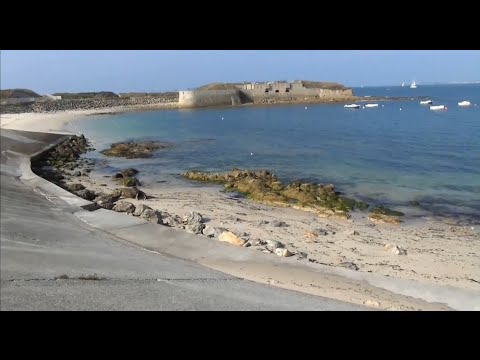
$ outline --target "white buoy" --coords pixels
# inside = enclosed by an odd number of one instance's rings
[[[365,106],[363,106],[362,109],[365,109]]]
[[[305,110],[309,109],[307,108],[309,107],[305,107]]]
[[[400,111],[402,111],[402,108],[400,108]]]
[[[383,107],[384,107],[383,103],[382,106]]]
[[[250,153],[251,156],[253,156],[253,153]]]
[[[220,118],[223,120],[224,120],[224,117]]]

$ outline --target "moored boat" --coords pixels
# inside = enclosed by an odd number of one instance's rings
[[[373,104],[366,104],[365,107],[368,108],[374,108],[379,106],[379,105],[375,103],[376,104],[371,103]]]
[[[360,105],[356,104],[348,104],[344,105],[344,108],[352,108],[356,109],[360,108]]]
[[[438,105],[436,106],[430,106],[430,110],[437,111],[447,110],[447,107],[444,105]]]
[[[429,105],[433,104],[433,101],[431,100],[423,100],[425,101],[420,101],[420,104],[423,105]]]
[[[462,101],[458,103],[459,106],[466,107],[471,105],[470,101]]]

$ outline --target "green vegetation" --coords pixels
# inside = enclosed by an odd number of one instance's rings
[[[197,88],[196,90],[233,90],[237,89],[236,85],[243,85],[240,83],[212,83]]]
[[[112,92],[106,91],[102,92],[94,92],[72,93],[55,93],[51,95],[58,96],[62,96],[62,99],[99,99],[112,98],[116,98],[120,97],[116,94]]]
[[[323,82],[305,81],[301,81],[304,87],[309,88],[317,88],[333,90],[342,90],[346,89],[346,87],[340,84],[331,82]]]
[[[120,97],[124,98],[128,98],[145,97],[158,98],[177,99],[178,97],[178,92],[154,92],[150,93],[144,92],[129,92],[127,93],[119,93]]]
[[[15,98],[21,98],[36,97],[40,97],[42,96],[38,94],[31,90],[27,89],[8,89],[4,90],[0,90],[0,98],[4,99]]]

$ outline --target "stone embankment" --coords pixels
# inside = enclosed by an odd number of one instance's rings
[[[54,101],[36,102],[16,104],[4,105],[0,106],[0,113],[5,114],[28,113],[38,113],[64,111],[77,110],[92,110],[112,108],[123,107],[142,107],[142,108],[150,106],[154,107],[158,105],[170,105],[174,108],[178,102],[178,96],[170,96],[168,97],[140,97],[122,98],[84,99],[70,99]]]

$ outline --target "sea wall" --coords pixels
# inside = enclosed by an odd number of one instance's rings
[[[65,99],[54,101],[33,102],[16,104],[2,104],[0,107],[0,113],[3,114],[23,113],[36,112],[50,112],[74,110],[88,110],[109,108],[116,107],[145,106],[161,104],[170,104],[177,105],[178,98],[174,97],[135,97],[131,98],[115,98],[93,99]]]
[[[242,99],[241,91],[232,89],[234,90],[197,90],[179,91],[179,107],[202,107],[211,106],[234,105],[238,105],[244,102]]]

